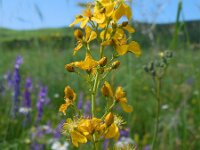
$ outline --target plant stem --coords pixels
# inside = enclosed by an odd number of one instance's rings
[[[156,86],[156,96],[157,104],[156,119],[155,130],[152,143],[152,150],[156,149],[155,148],[155,146],[157,139],[158,131],[159,127],[159,123],[160,111],[160,94],[161,82],[160,78],[156,78],[155,82]]]
[[[99,75],[98,70],[97,72],[94,83],[92,91],[91,100],[92,98],[92,103],[91,107],[92,113],[92,117],[96,116],[95,115],[95,111],[96,99],[96,95],[99,83]]]
[[[111,106],[107,109],[105,113],[102,117],[101,119],[104,119],[106,116],[113,108],[116,104],[117,102],[115,99]]]
[[[91,100],[92,102],[91,107],[92,117],[95,117],[95,112],[96,100],[96,96],[100,80],[99,76],[100,78],[100,73],[97,71],[99,70],[97,70],[94,82],[93,89],[92,87]],[[97,150],[96,139],[95,135],[93,135],[93,149],[96,150]],[[102,45],[100,48],[100,58],[104,57],[103,56],[103,52],[104,48]]]

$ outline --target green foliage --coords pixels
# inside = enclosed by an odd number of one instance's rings
[[[69,28],[50,29],[46,29],[26,31],[18,31],[1,28],[0,29],[0,49],[19,49],[23,48],[30,49],[47,48],[62,49],[66,49],[70,48],[73,44],[74,43],[73,34],[73,29]],[[183,28],[178,34],[176,38],[177,41],[178,39],[177,48],[182,48],[189,45],[188,44],[187,42],[189,38],[190,40],[190,46],[194,48],[195,49],[199,47],[199,42],[200,30],[195,30],[198,29],[200,25],[200,21],[187,21],[189,22],[184,22],[183,26],[181,23],[181,28]],[[174,24],[157,24],[153,33],[156,37],[155,41],[158,47],[162,49],[167,48],[171,43],[172,39],[174,35]],[[148,48],[153,45],[152,44],[146,34],[147,33],[143,33],[144,28],[146,29],[150,28],[151,25],[146,23],[140,23],[138,22],[133,25],[136,29],[137,32],[133,35],[132,39],[137,39],[142,47],[143,48]]]

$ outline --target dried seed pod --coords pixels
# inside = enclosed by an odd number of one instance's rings
[[[70,72],[75,72],[75,70],[73,66],[73,64],[66,64],[65,67],[66,70]]]
[[[126,21],[124,22],[122,22],[122,27],[126,27],[128,24],[128,22]]]
[[[170,51],[165,51],[165,55],[168,59],[169,58],[173,57],[173,53]]]
[[[74,35],[76,39],[81,40],[83,38],[83,34],[81,30],[79,29],[78,29],[74,31]]]
[[[118,61],[113,62],[112,65],[112,69],[117,69],[120,65],[120,61],[116,60]]]
[[[148,67],[146,65],[143,67],[144,71],[148,73],[149,71]]]
[[[101,67],[105,66],[107,62],[107,58],[105,57],[104,57],[99,60],[99,64]]]

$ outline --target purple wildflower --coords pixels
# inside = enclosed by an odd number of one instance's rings
[[[129,137],[130,129],[128,128],[126,129],[120,130],[120,138],[123,137]]]
[[[151,150],[151,146],[150,145],[146,145],[143,149],[144,150]]]
[[[55,139],[59,139],[61,136],[61,130],[63,125],[65,121],[66,120],[62,120],[58,125],[56,129],[55,128],[54,137]]]
[[[27,78],[26,81],[25,85],[24,98],[23,107],[30,108],[31,108],[31,96],[32,82],[31,78]]]
[[[45,134],[51,134],[53,130],[52,130],[51,126],[51,122],[49,120],[45,126],[43,126],[44,131],[45,129]]]
[[[85,112],[84,110],[85,114],[85,116],[90,116],[91,115],[90,111],[91,103],[90,101],[87,101],[84,108]]]
[[[104,142],[103,146],[104,148],[104,150],[107,150],[109,147],[109,140],[107,138]]]
[[[20,91],[20,83],[21,79],[20,74],[20,66],[23,62],[23,58],[21,56],[17,56],[16,59],[16,61],[14,66],[13,81],[14,90],[13,101],[13,109],[12,114],[14,118],[15,118],[19,108],[19,103],[20,99],[19,101]]]
[[[48,89],[49,88],[42,86],[41,85],[40,90],[38,97],[38,100],[36,105],[38,112],[37,118],[37,122],[39,122],[42,118],[43,113],[43,109],[44,105],[48,103],[49,99],[48,101],[47,95]]]
[[[81,92],[79,96],[79,100],[77,106],[78,109],[82,109],[83,105],[83,92]]]
[[[31,120],[30,112],[31,110],[31,93],[32,85],[32,81],[29,77],[28,79],[27,77],[25,85],[25,89],[23,97],[23,103],[19,110],[20,114],[21,113],[25,116],[24,123],[25,127],[26,126],[28,122],[29,124]]]

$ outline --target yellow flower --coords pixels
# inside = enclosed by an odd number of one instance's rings
[[[75,147],[78,147],[78,144],[81,143],[87,143],[87,139],[86,137],[81,131],[77,130],[78,125],[80,122],[80,120],[76,120],[76,119],[73,120],[69,118],[63,125],[62,132],[64,134],[69,134],[71,138],[72,142]]]
[[[83,28],[85,27],[87,23],[91,20],[91,18],[93,15],[90,7],[89,7],[85,10],[84,10],[82,14],[84,15],[80,15],[76,17],[75,21],[71,24],[70,23],[70,27],[75,26],[73,25],[77,24],[81,22],[80,27]]]
[[[64,90],[65,96],[65,97],[63,98],[68,99],[72,101],[75,101],[76,98],[76,94],[73,89],[72,90],[70,86],[66,86]]]
[[[110,17],[113,13],[115,4],[114,3],[113,1],[109,0],[99,0],[101,1],[97,1],[95,6],[94,9],[94,18],[93,16],[92,20],[99,24],[101,24],[105,23],[106,19],[106,17]]]
[[[119,55],[123,55],[127,53],[128,52],[130,52],[136,55],[136,56],[140,56],[141,55],[141,51],[140,47],[138,43],[134,41],[132,41],[132,42],[128,44],[120,45],[116,46],[116,51],[117,51]]]
[[[110,125],[107,130],[104,136],[106,139],[113,138],[118,139],[120,134],[119,131],[119,129],[115,123],[114,123]]]
[[[97,35],[96,32],[95,32],[90,28],[92,27],[86,26],[85,31],[86,34],[85,38],[85,42],[89,43],[93,40],[96,39]]]
[[[102,10],[105,8],[101,8],[97,5],[95,5],[94,10],[94,14],[92,18],[93,21],[99,24],[101,24],[105,21],[106,17],[104,13],[102,13]]]
[[[68,107],[72,104],[73,104],[74,100],[75,102],[76,97],[76,93],[68,86],[66,86],[64,91],[65,95],[64,100],[65,98],[65,103],[60,106],[59,111],[60,112],[61,112],[65,115],[66,115],[66,111]]]
[[[59,112],[62,112],[65,116],[66,114],[66,112],[65,112],[70,104],[71,103],[64,103],[66,104],[61,104],[60,109],[59,107]]]
[[[132,112],[133,109],[132,106],[131,106],[127,104],[127,100],[125,92],[124,92],[122,87],[120,86],[116,89],[115,96],[116,101],[120,103],[124,111],[130,113],[128,112]]]
[[[116,22],[117,21],[123,16],[125,16],[130,20],[132,16],[132,13],[130,7],[123,2],[122,1],[119,5],[118,9],[117,7],[113,14],[113,18]]]
[[[125,123],[122,118],[122,117],[114,115],[114,122],[109,126],[108,126],[106,131],[105,132],[104,136],[106,139],[113,138],[116,140],[118,139],[120,135],[120,131],[118,130],[122,127],[123,123],[124,125]]]
[[[75,62],[73,63],[75,67],[77,67],[83,70],[91,70],[97,66],[98,65],[98,61],[95,61],[90,54],[86,53],[86,57],[85,57],[84,61]]]
[[[85,35],[84,37],[80,29],[75,30],[74,35],[77,40],[77,45],[74,49],[74,54],[76,54],[76,52],[82,48],[84,42],[85,43],[89,43],[93,40],[96,39],[97,35],[96,32],[95,32],[90,28],[92,27],[86,26],[85,29]]]
[[[101,123],[101,119],[96,118],[92,118],[90,119],[82,119],[79,124],[77,129],[86,135],[92,135],[96,130],[98,126],[99,128],[99,126]]]

